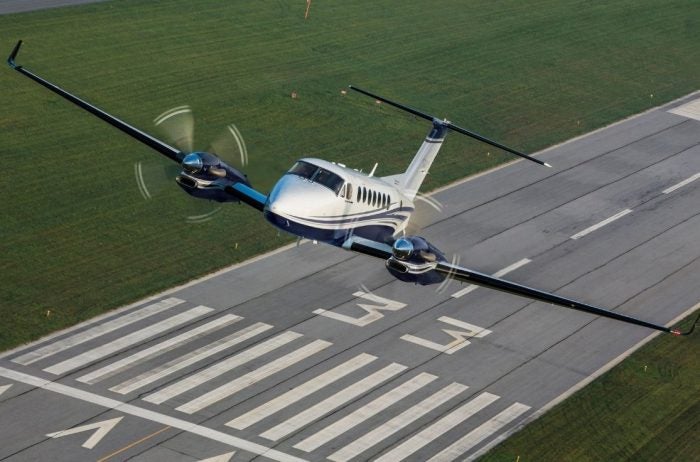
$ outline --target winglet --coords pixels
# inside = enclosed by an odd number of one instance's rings
[[[674,329],[669,332],[673,334],[673,335],[680,336],[686,336],[691,335],[697,325],[700,321],[700,314],[698,314],[695,321],[689,330],[685,332],[683,332],[678,329]]]
[[[7,60],[8,65],[14,69],[16,69],[22,66],[17,66],[15,62],[15,59],[19,51],[20,47],[22,43],[22,40],[19,40]]]

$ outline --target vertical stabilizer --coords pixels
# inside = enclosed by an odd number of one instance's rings
[[[447,128],[443,122],[433,118],[433,125],[431,130],[421,146],[406,171],[401,177],[399,185],[405,195],[412,200],[416,195],[441,147],[446,134]]]

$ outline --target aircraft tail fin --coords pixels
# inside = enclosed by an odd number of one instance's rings
[[[412,161],[405,172],[401,175],[397,185],[411,201],[417,194],[426,176],[442,145],[448,128],[441,121],[433,120],[433,125],[431,130],[418,150]]]
[[[404,189],[407,196],[413,198],[420,187],[443,142],[447,129],[452,130],[483,142],[544,166],[551,167],[549,164],[469,130],[458,126],[446,120],[442,120],[416,109],[390,100],[350,85],[349,88],[392,106],[432,122],[433,126],[428,136],[404,174],[389,177],[392,183]]]

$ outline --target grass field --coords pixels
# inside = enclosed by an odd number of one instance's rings
[[[646,345],[616,367],[481,458],[478,462],[512,462],[518,459],[522,462],[541,461],[675,461],[682,462],[699,460],[698,441],[700,434],[700,358],[697,354],[700,339],[697,335],[682,339],[662,335]],[[690,326],[687,319],[684,326]]]
[[[700,3],[695,0],[547,1],[314,1],[309,21],[302,20],[306,2],[253,0],[219,1],[148,1],[126,0],[0,17],[0,48],[8,53],[20,37],[26,41],[18,62],[141,128],[150,129],[153,117],[176,105],[190,104],[197,115],[196,146],[205,149],[225,125],[234,121],[244,134],[251,156],[250,179],[265,192],[298,156],[314,155],[368,170],[378,161],[380,176],[403,170],[428,129],[425,123],[382,107],[359,95],[340,96],[348,82],[436,114],[530,152],[586,132],[700,88]],[[143,200],[134,180],[134,162],[144,161],[151,170],[167,163],[146,148],[6,68],[0,72],[3,181],[0,232],[0,351],[288,242],[246,207],[230,206],[207,223],[188,224],[192,202],[173,182],[150,201]],[[677,343],[665,336],[650,344],[622,369],[603,378],[552,413],[553,427],[543,418],[486,460],[613,460],[693,460],[698,433],[698,336]],[[477,142],[451,136],[433,167],[426,190],[497,164],[507,157]]]

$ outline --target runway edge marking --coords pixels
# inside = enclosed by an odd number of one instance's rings
[[[57,393],[130,415],[166,425],[222,443],[258,455],[281,462],[306,462],[305,459],[295,457],[275,449],[187,421],[142,408],[137,406],[58,383],[53,382],[9,369],[0,366],[0,376],[22,383]]]
[[[546,404],[541,408],[528,416],[511,429],[499,435],[483,447],[470,455],[464,460],[467,461],[475,460],[508,438],[539,418],[552,408],[565,400],[578,391],[582,389],[596,379],[615,367],[634,352],[658,336],[662,333],[657,331],[646,337],[604,365],[592,374],[582,380]],[[700,308],[700,301],[669,322],[666,326],[671,326],[679,322]]]

